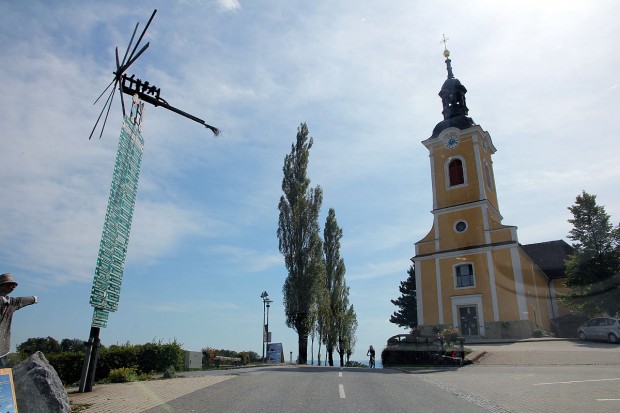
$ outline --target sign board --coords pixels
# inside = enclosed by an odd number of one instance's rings
[[[18,413],[13,380],[12,371],[11,369],[0,369],[0,411],[8,413]]]
[[[284,362],[283,348],[282,343],[269,343],[267,347],[267,363],[277,363]]]
[[[93,327],[106,327],[109,313],[117,310],[119,301],[124,267],[136,196],[143,151],[144,141],[140,132],[140,124],[135,122],[137,117],[133,116],[125,118],[121,131],[110,192],[103,230],[91,292],[90,303],[95,309],[92,323]]]

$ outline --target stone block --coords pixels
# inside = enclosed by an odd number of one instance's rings
[[[57,373],[41,352],[37,352],[14,367],[12,371],[18,409],[20,413],[70,413],[71,409],[69,399],[65,389]]]

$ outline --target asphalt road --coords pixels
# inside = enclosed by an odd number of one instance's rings
[[[385,369],[347,369],[307,366],[309,367],[277,367],[237,373],[239,377],[203,389],[179,398],[147,411],[149,413],[192,412],[268,412],[273,413],[312,412],[451,412],[468,413],[490,411],[472,401],[446,391],[436,385],[427,382],[422,377],[395,370]]]
[[[188,373],[188,375],[235,375],[231,379],[190,393],[148,410],[149,413],[212,412],[462,412],[490,412],[494,413],[523,412],[599,412],[620,411],[620,346],[601,342],[559,341],[531,342],[471,345],[474,350],[483,354],[475,364],[458,368],[434,368],[406,370],[314,367],[288,366],[246,369],[229,372],[217,371]]]

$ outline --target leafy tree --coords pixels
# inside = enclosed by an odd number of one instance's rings
[[[345,315],[348,305],[348,295],[349,291],[345,281],[345,274],[346,270],[344,262],[340,255],[340,240],[343,235],[343,231],[338,225],[334,208],[330,208],[326,220],[324,232],[323,257],[326,275],[326,286],[328,293],[329,307],[330,311],[328,314],[328,327],[325,333],[325,341],[329,365],[333,367],[333,352],[337,347],[341,356],[341,366],[344,352],[344,348],[342,344],[343,336],[345,328]]]
[[[86,348],[86,345],[84,341],[80,339],[72,339],[64,338],[60,343],[62,353],[63,352],[85,352]]]
[[[417,326],[417,310],[416,289],[415,270],[413,264],[407,272],[408,276],[406,280],[400,282],[399,290],[402,295],[395,300],[390,300],[392,304],[396,305],[400,309],[392,314],[389,321],[401,327],[413,329]]]
[[[345,317],[346,319],[344,337],[343,344],[344,342],[344,348],[347,358],[347,366],[350,362],[350,357],[355,349],[356,341],[356,331],[358,326],[357,317],[353,305],[351,305],[347,311]]]
[[[298,333],[299,364],[307,364],[307,345],[310,328],[310,315],[316,296],[314,290],[324,268],[321,256],[322,244],[318,219],[323,196],[321,187],[310,188],[310,180],[307,176],[307,169],[309,161],[309,152],[314,140],[308,137],[308,127],[303,122],[298,129],[295,143],[291,146],[291,152],[284,158],[282,189],[284,193],[279,200],[279,223],[278,228],[279,250],[283,254],[288,274],[283,286],[286,325]]]
[[[46,355],[56,353],[60,353],[62,350],[60,343],[55,339],[49,336],[45,338],[30,338],[25,341],[17,346],[17,351],[27,357],[33,354],[38,351],[40,351]]]
[[[607,313],[611,315],[620,313],[620,225],[614,228],[604,207],[596,204],[596,196],[583,191],[581,195],[577,196],[575,204],[568,208],[573,215],[573,219],[567,220],[574,225],[568,236],[573,241],[574,253],[566,260],[566,285],[571,288],[571,293],[559,296],[562,304],[574,311],[581,312],[591,316],[601,313]]]

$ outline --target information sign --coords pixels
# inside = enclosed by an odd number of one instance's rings
[[[108,203],[90,298],[90,303],[94,308],[92,327],[106,327],[109,313],[118,309],[123,272],[136,197],[144,143],[140,130],[140,126],[135,117],[131,116],[125,118],[121,131]]]

